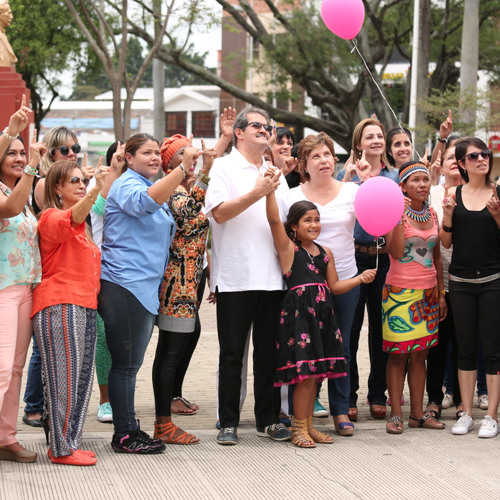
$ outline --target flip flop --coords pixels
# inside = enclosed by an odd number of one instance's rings
[[[181,415],[195,415],[197,411],[193,409],[187,404],[187,400],[183,400],[185,399],[181,397],[177,397],[172,399],[172,404],[176,401],[181,401],[185,408],[186,409],[178,410],[173,410],[171,406],[171,412],[172,414]]]

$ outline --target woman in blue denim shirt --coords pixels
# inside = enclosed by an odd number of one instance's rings
[[[160,439],[153,439],[140,429],[135,417],[134,403],[136,376],[142,364],[145,352],[150,340],[159,306],[159,288],[168,259],[171,241],[175,233],[175,222],[166,202],[186,175],[186,171],[181,163],[167,176],[153,184],[153,180],[160,168],[161,160],[159,142],[148,134],[136,134],[126,142],[124,156],[128,169],[113,184],[109,192],[105,208],[102,255],[101,291],[99,297],[99,312],[105,323],[106,338],[112,360],[108,383],[109,397],[113,412],[114,432],[112,446],[116,452],[147,454],[163,452],[165,446]]]

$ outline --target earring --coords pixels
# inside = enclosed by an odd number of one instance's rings
[[[306,168],[304,171],[307,175],[308,173],[307,169]]]
[[[297,240],[296,239],[296,231],[293,231],[293,241]]]
[[[60,205],[61,206],[62,206],[62,202],[63,198],[61,194],[57,194],[58,201]]]

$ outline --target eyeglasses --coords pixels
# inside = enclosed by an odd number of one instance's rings
[[[70,148],[66,145],[61,146],[58,148],[54,148],[59,151],[62,156],[67,156],[69,153],[70,149],[74,154],[78,154],[81,150],[81,146],[78,144],[73,144]]]
[[[483,159],[488,160],[491,158],[492,154],[493,153],[489,150],[483,150],[485,151],[477,152],[472,152],[465,155],[465,156],[469,161],[473,162],[477,162],[479,158],[480,155]]]
[[[257,130],[261,129],[263,127],[265,131],[269,134],[271,134],[273,129],[272,125],[260,123],[261,122],[249,122],[245,128],[247,127],[251,127]]]
[[[88,186],[90,179],[83,177],[85,178],[81,178],[77,176],[76,176],[69,178],[69,182],[72,184],[79,184],[80,182],[84,184],[84,186]]]

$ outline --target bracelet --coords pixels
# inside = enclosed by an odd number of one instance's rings
[[[445,144],[447,143],[447,139],[445,139],[440,137],[436,139],[438,140],[437,141],[441,143]]]
[[[446,293],[445,289],[443,289],[439,291],[440,294],[444,296],[446,295]]]
[[[13,140],[17,139],[17,136],[10,136],[8,133],[8,127],[5,127],[4,131],[3,129],[3,134],[9,141],[13,141]]]
[[[24,173],[31,176],[36,176],[38,175],[38,171],[36,168],[32,167],[28,164],[29,165],[26,165],[24,169]]]
[[[88,192],[87,195],[94,205],[96,202],[97,201],[93,199],[91,194],[92,193]]]
[[[179,164],[179,166],[183,172],[184,175],[184,179],[187,175],[187,173],[183,165],[181,164],[183,163]]]
[[[209,185],[210,178],[209,176],[200,172],[199,173],[197,177],[198,179],[199,180],[205,184]]]
[[[452,227],[447,226],[443,224],[442,227],[443,231],[448,232],[446,233],[451,233],[453,231]]]

